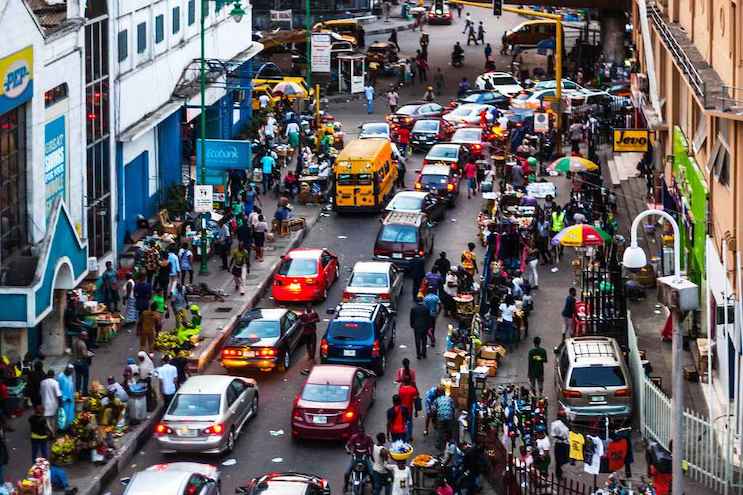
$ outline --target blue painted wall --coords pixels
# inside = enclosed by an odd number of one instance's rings
[[[27,296],[24,294],[0,294],[0,321],[14,321],[23,322],[27,321],[26,304],[27,306]]]
[[[119,194],[124,194],[123,227],[131,233],[136,230],[137,215],[142,214],[145,218],[149,218],[154,214],[156,205],[151,204],[156,202],[157,195],[154,195],[151,200],[149,193],[149,152],[145,151],[124,166],[124,188],[119,190]]]
[[[163,196],[172,183],[182,184],[182,146],[180,125],[182,110],[179,109],[158,125],[157,131],[158,147],[158,160],[161,201],[165,201]]]

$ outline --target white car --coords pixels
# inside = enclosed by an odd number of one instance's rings
[[[534,91],[550,89],[555,89],[557,86],[556,80],[546,80],[537,82],[533,87]],[[572,81],[573,80],[563,78],[561,81],[561,85],[563,90],[577,90],[582,91],[586,89],[580,85]]]
[[[522,91],[523,88],[517,79],[512,74],[503,72],[487,72],[477,77],[475,84],[476,87],[481,90],[496,90],[502,94],[507,96],[512,97]]]
[[[511,99],[511,107],[518,109],[531,109],[535,110],[541,107],[548,108],[550,107],[550,102],[546,98],[551,98],[556,96],[556,91],[555,87],[550,89],[541,89],[533,91],[531,94],[520,94]],[[575,94],[581,94],[580,91],[564,89],[562,93],[564,97]]]
[[[391,139],[390,128],[389,124],[385,122],[376,122],[372,123],[366,123],[361,126],[361,130],[359,134],[359,139],[374,138],[380,138]]]
[[[493,122],[495,107],[491,105],[477,104],[470,103],[461,105],[443,117],[447,121],[454,125],[477,125],[480,121],[480,113],[484,110],[488,111],[487,116],[489,122]]]
[[[133,474],[130,478],[122,478],[121,483],[125,486],[124,495],[219,495],[220,489],[219,471],[214,465],[191,462],[172,462],[174,463],[158,464]]]
[[[371,303],[381,303],[391,311],[396,313],[403,288],[404,280],[404,273],[391,262],[377,261],[355,262],[352,273],[342,297],[342,302]]]

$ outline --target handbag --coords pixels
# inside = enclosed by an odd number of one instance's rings
[[[418,412],[422,411],[423,407],[422,406],[422,401],[419,395],[414,399],[414,408],[416,412]]]

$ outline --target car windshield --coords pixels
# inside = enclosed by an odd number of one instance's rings
[[[494,86],[505,85],[515,85],[519,83],[509,76],[491,76],[487,78]]]
[[[463,117],[468,116],[476,112],[479,108],[472,106],[460,106],[450,113],[450,115],[459,117]]]
[[[420,181],[423,186],[428,187],[445,187],[448,181],[448,177],[446,175],[442,175],[426,174],[427,175],[422,175]]]
[[[426,157],[426,159],[456,159],[458,155],[458,148],[449,146],[434,146],[429,152]]]
[[[394,198],[392,202],[389,206],[389,209],[394,210],[413,211],[417,211],[421,209],[422,197],[403,196],[399,196]]]
[[[383,226],[382,230],[379,236],[379,241],[398,243],[410,243],[415,244],[417,241],[417,228],[412,225],[388,224]]]
[[[438,132],[439,126],[439,121],[423,120],[418,120],[413,127],[412,132]]]
[[[379,135],[388,136],[388,128],[386,124],[367,124],[362,127],[361,136]]]
[[[384,288],[388,287],[388,275],[384,273],[354,272],[347,286],[374,288]]]
[[[627,385],[622,371],[619,366],[590,366],[588,367],[578,367],[573,369],[570,379],[569,386],[572,387],[619,387]]]
[[[304,400],[314,402],[345,402],[348,400],[350,392],[350,386],[346,385],[315,384],[311,383],[307,383],[303,390],[301,398]]]
[[[235,339],[255,339],[274,338],[279,337],[280,331],[280,326],[279,321],[271,320],[254,319],[246,323],[241,323],[234,335]]]
[[[467,103],[479,103],[483,101],[495,99],[488,94],[478,93],[473,93],[461,99],[462,102]]]
[[[174,398],[166,414],[174,416],[214,416],[220,414],[220,404],[221,398],[219,394],[177,394]]]
[[[413,115],[419,107],[419,105],[405,105],[398,109],[396,113],[406,115]]]
[[[279,275],[290,276],[311,276],[317,274],[317,261],[313,259],[294,258],[290,258],[283,261],[278,271]]]
[[[334,339],[343,340],[366,340],[372,335],[372,326],[369,322],[359,321],[336,321],[331,322],[328,328],[328,336]]]
[[[478,129],[461,129],[456,132],[452,138],[452,141],[461,142],[465,142],[469,143],[474,142],[481,142],[481,131]]]
[[[341,186],[356,185],[371,185],[373,176],[370,174],[337,174],[337,184]]]

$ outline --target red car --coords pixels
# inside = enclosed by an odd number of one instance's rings
[[[432,25],[436,24],[451,25],[453,21],[452,13],[447,5],[443,4],[438,9],[436,6],[432,6],[427,15],[428,23]]]
[[[277,302],[298,302],[321,301],[326,299],[329,287],[339,278],[339,261],[337,255],[328,249],[311,249],[301,248],[292,250],[283,258],[280,266],[273,279],[272,296]]]
[[[483,130],[479,127],[464,127],[458,129],[451,137],[450,142],[453,143],[459,144],[466,147],[471,158],[475,160],[479,160],[484,159],[489,145],[483,138]]]
[[[294,401],[292,411],[292,439],[304,438],[330,440],[347,440],[364,421],[375,399],[376,385],[376,375],[370,371],[358,367],[342,365],[315,365]]]
[[[405,127],[411,130],[416,121],[420,119],[428,119],[442,116],[446,109],[437,103],[421,101],[419,102],[407,103],[399,107],[395,113],[387,115],[386,120],[390,123],[391,135],[395,139],[397,127]]]

